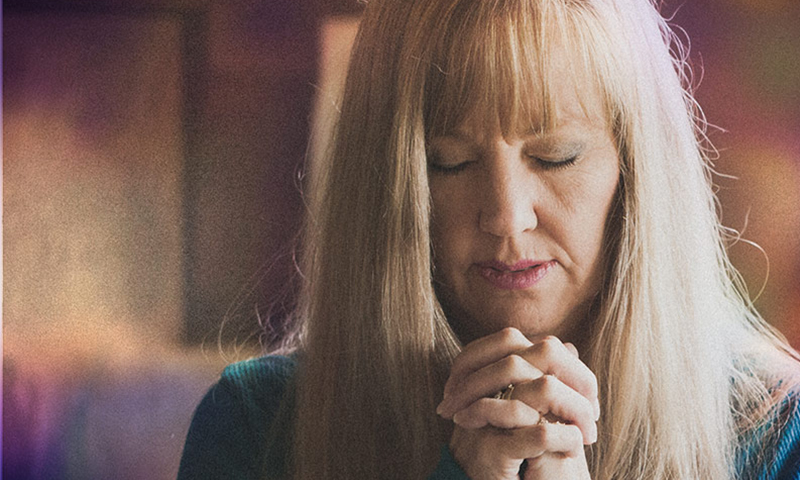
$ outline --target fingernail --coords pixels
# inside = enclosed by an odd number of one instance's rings
[[[595,399],[593,403],[595,419],[593,420],[597,421],[599,420],[601,412],[601,408],[599,402],[599,400]]]
[[[461,416],[462,416],[460,411],[453,416],[452,420],[455,424],[460,425]]]
[[[436,414],[441,416],[444,410],[443,405],[444,402],[442,402],[437,406],[436,410]]]

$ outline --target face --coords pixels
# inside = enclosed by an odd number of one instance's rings
[[[509,326],[515,327],[528,335],[553,334],[567,341],[580,342],[580,333],[585,331],[588,309],[600,289],[605,264],[604,253],[605,224],[615,197],[619,175],[618,155],[610,126],[606,122],[599,96],[588,95],[589,86],[562,81],[554,86],[557,126],[550,131],[520,133],[508,138],[475,115],[450,134],[429,141],[429,182],[432,199],[432,236],[437,294],[456,331],[464,343]]]

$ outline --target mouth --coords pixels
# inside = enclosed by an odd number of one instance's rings
[[[532,287],[545,277],[556,264],[555,260],[546,261],[528,260],[523,260],[512,265],[507,264],[496,260],[485,262],[476,263],[479,275],[491,285],[496,288],[503,290],[524,290]]]
[[[540,260],[529,260],[525,259],[510,265],[504,262],[498,260],[494,260],[476,263],[479,268],[490,268],[501,273],[518,273],[538,267],[549,262]]]

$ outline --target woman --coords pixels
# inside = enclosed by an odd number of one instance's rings
[[[686,87],[683,52],[654,6],[647,0],[373,0],[367,5],[351,62],[341,113],[329,158],[311,186],[302,298],[292,355],[266,357],[230,366],[198,408],[186,444],[179,478],[599,478],[640,479],[796,478],[800,469],[800,416],[797,412],[797,354],[766,326],[741,293],[738,277],[728,262],[702,147],[703,122]]]

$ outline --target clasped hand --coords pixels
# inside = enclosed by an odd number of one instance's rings
[[[449,446],[454,457],[471,479],[519,479],[523,462],[527,462],[523,480],[547,479],[585,480],[590,478],[583,446],[596,442],[600,411],[596,376],[579,358],[575,347],[552,336],[528,339],[518,329],[508,328],[501,331],[479,339],[467,345],[455,360],[444,391],[444,398],[437,409],[437,414],[454,421],[455,427]],[[494,395],[510,385],[514,386],[510,399],[499,399]]]

